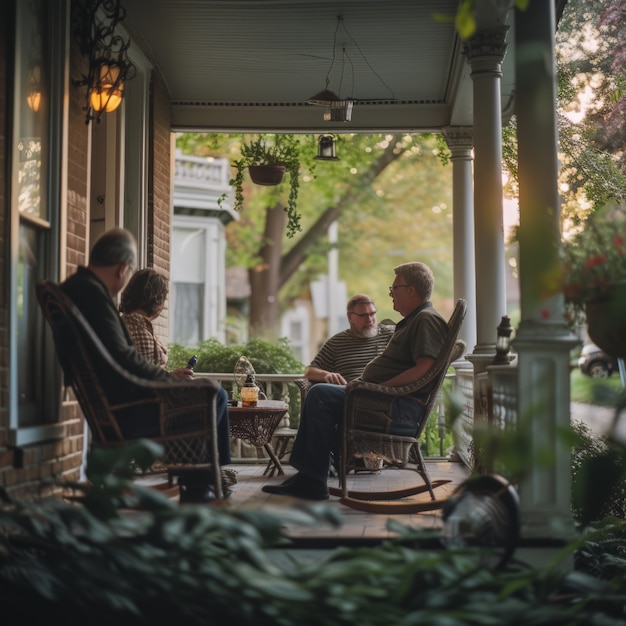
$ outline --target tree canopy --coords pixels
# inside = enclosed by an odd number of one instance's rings
[[[452,288],[451,167],[443,167],[441,142],[434,135],[390,134],[384,135],[342,134],[337,137],[338,161],[329,162],[313,160],[317,150],[317,137],[309,135],[298,135],[301,151],[300,185],[297,208],[301,215],[302,231],[291,237],[286,237],[282,212],[288,191],[285,183],[275,187],[258,187],[245,177],[243,191],[245,199],[239,220],[227,226],[227,265],[249,267],[252,289],[251,310],[263,310],[266,316],[273,306],[266,306],[271,291],[277,284],[280,294],[276,314],[256,321],[259,328],[251,328],[253,336],[266,336],[278,318],[278,313],[307,288],[310,281],[327,272],[329,245],[327,237],[328,228],[333,221],[339,220],[339,273],[349,293],[368,292],[375,298],[383,317],[396,317],[387,294],[387,287],[393,275],[392,268],[400,263],[419,259],[431,265],[438,278],[435,300],[447,310]],[[239,156],[241,143],[250,140],[250,135],[209,135],[185,134],[178,137],[178,145],[186,152],[209,156],[227,156],[233,163]],[[276,271],[275,278],[265,276]]]

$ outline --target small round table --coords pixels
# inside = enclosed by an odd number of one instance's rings
[[[239,401],[236,406],[228,405],[228,411],[231,437],[239,438],[258,448],[263,447],[266,451],[277,470],[279,475],[284,475],[284,470],[271,444],[271,440],[274,432],[288,411],[288,405],[283,402],[271,400],[259,400],[255,407],[243,407]]]

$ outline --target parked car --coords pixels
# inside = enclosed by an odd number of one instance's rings
[[[582,373],[593,378],[608,378],[613,372],[618,370],[618,363],[616,358],[607,354],[594,344],[587,344],[582,348],[578,363]]]

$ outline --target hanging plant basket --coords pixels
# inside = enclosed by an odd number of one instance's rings
[[[626,360],[626,282],[615,284],[604,296],[586,302],[585,306],[589,338],[607,354]]]
[[[250,165],[248,168],[251,179],[255,184],[267,186],[272,186],[277,185],[282,182],[287,169],[284,165]]]

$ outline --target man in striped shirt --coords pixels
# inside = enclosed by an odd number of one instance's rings
[[[376,316],[377,312],[373,300],[367,294],[356,294],[347,302],[347,317],[350,327],[334,335],[327,340],[305,371],[304,377],[313,382],[321,382],[339,385],[344,385],[361,375],[367,363],[381,354],[392,336],[394,327],[378,325]]]
[[[435,280],[431,269],[422,262],[410,262],[394,267],[395,278],[388,290],[395,309],[403,318],[396,326],[394,334],[382,353],[367,364],[361,377],[364,381],[391,387],[401,387],[423,376],[432,366],[444,345],[448,329],[447,323],[434,308],[430,300]],[[306,396],[298,431],[291,454],[290,464],[299,471],[278,485],[264,485],[262,490],[268,493],[312,500],[325,500],[329,498],[327,483],[332,453],[338,444],[337,427],[342,422],[346,389],[343,385],[318,383],[313,386]],[[415,432],[418,422],[424,415],[424,401],[431,389],[425,389],[421,396],[400,396],[394,399],[390,424],[391,434],[405,435]]]

